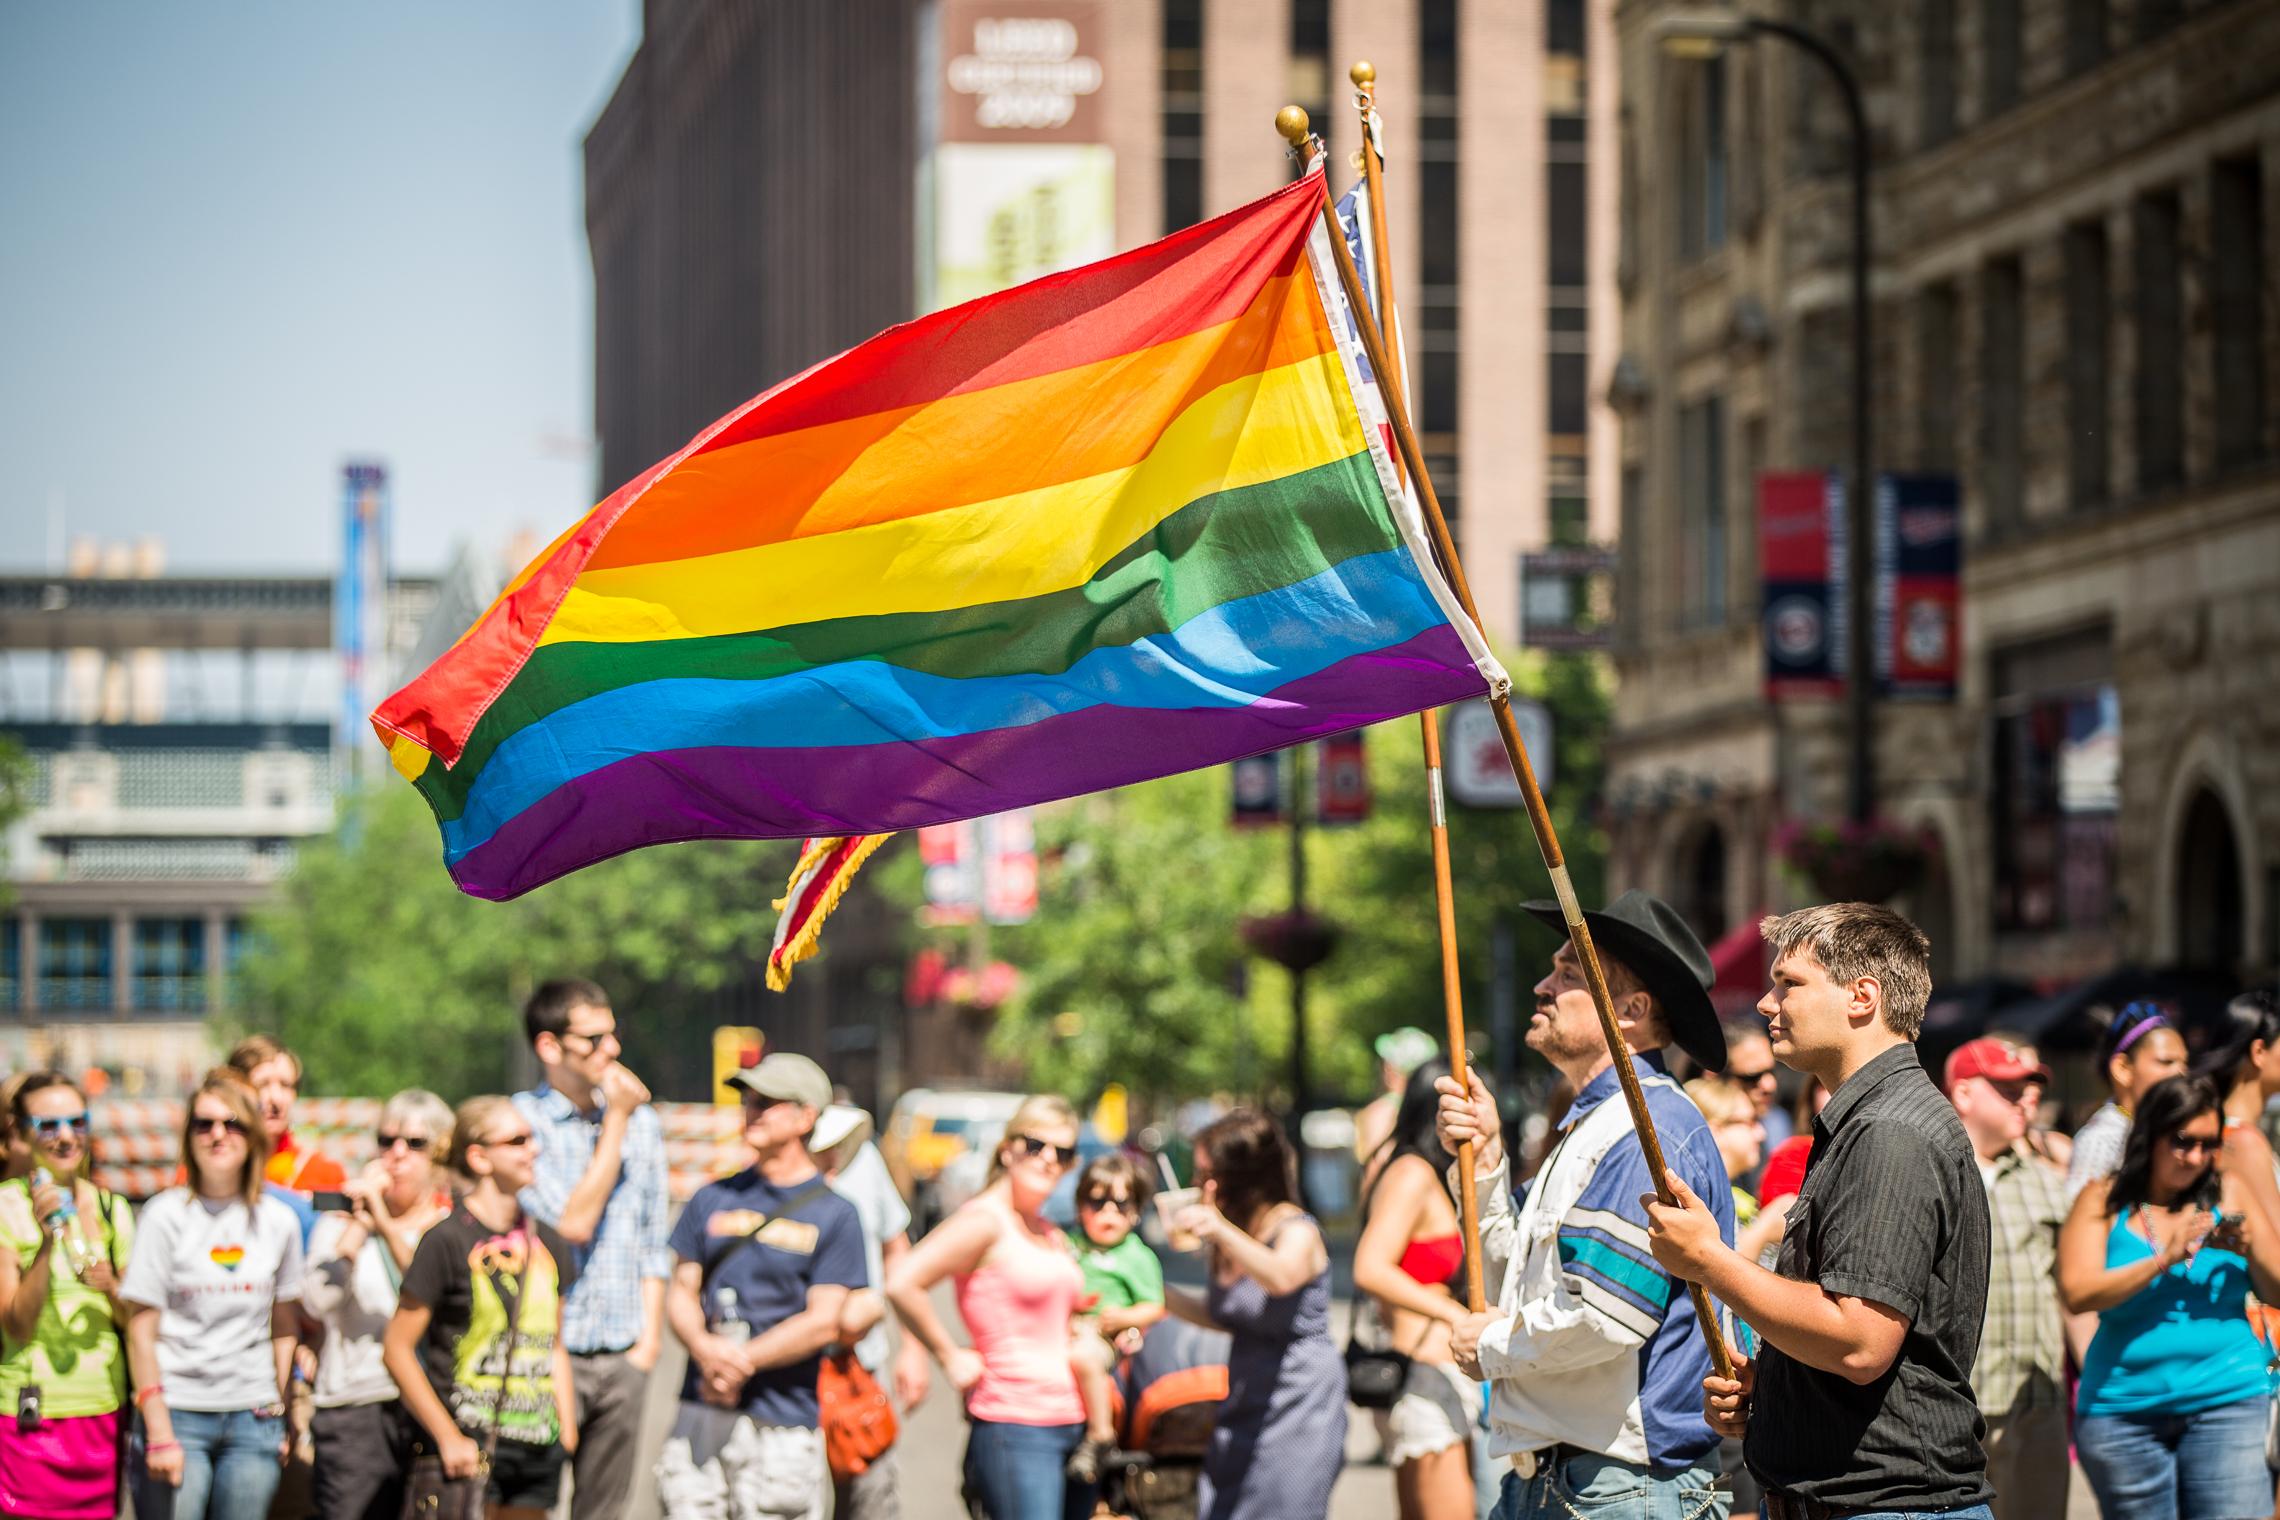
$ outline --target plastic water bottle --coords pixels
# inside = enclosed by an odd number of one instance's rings
[[[91,1258],[87,1244],[76,1226],[78,1213],[74,1186],[62,1186],[62,1207],[51,1217],[48,1227],[55,1240],[56,1247],[74,1276],[83,1276]],[[43,1185],[56,1186],[54,1177],[44,1167],[37,1169],[37,1178]]]
[[[722,1287],[716,1292],[716,1309],[711,1328],[714,1334],[725,1341],[740,1343],[750,1340],[753,1333],[751,1325],[742,1317],[737,1293],[732,1288]]]

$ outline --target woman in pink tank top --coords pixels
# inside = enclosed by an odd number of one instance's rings
[[[1084,1411],[1071,1363],[1071,1330],[1082,1289],[1082,1275],[1069,1244],[1041,1210],[1076,1155],[1076,1113],[1060,1097],[1040,1096],[1027,1099],[1008,1123],[985,1189],[911,1249],[889,1276],[887,1294],[907,1330],[928,1348],[964,1400],[971,1428],[964,1466],[966,1488],[994,1520],[1084,1520],[1093,1513],[1093,1486],[1065,1477],[1065,1464],[1084,1433]],[[950,1277],[972,1348],[955,1344],[932,1306],[928,1291]]]

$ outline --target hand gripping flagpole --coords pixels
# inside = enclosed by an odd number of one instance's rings
[[[1668,1165],[1628,1048],[1614,1014],[1611,994],[1588,926],[1576,896],[1553,823],[1504,691],[1492,691],[1489,699],[1495,722],[1522,790],[1525,808],[1587,983],[1621,1088],[1659,1198],[1668,1206],[1678,1203],[1666,1180]],[[1467,616],[1480,628],[1481,620],[1406,411],[1391,399],[1399,392],[1396,378],[1387,409],[1402,460],[1415,483],[1434,549],[1447,582]],[[1320,213],[1365,352],[1383,387],[1394,374],[1376,316],[1365,299],[1358,273],[1326,195]],[[1723,1378],[1733,1377],[1733,1364],[1708,1293],[1698,1282],[1687,1285],[1716,1373]],[[1277,130],[1301,153],[1309,140],[1307,113],[1294,105],[1283,108],[1276,117]],[[1467,1230],[1468,1259],[1478,1250],[1477,1223]]]
[[[1470,1090],[1439,727],[1436,710],[1419,713],[1424,756],[1432,864],[1438,925],[1447,1047],[1453,1077],[1460,1087]],[[1392,366],[1378,377],[1389,409],[1407,414],[1400,326],[1394,319],[1395,301],[1382,189],[1382,160],[1376,127],[1373,64],[1358,61],[1350,71],[1363,138],[1361,156],[1370,214],[1369,235],[1376,280],[1377,320]],[[1474,1147],[1468,1142],[1458,1150],[1459,1200],[1465,1249],[1467,1305],[1476,1314],[1486,1308],[1484,1273],[1480,1257]]]

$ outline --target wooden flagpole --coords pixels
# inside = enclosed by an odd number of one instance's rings
[[[1492,692],[1489,700],[1496,724],[1521,788],[1530,823],[1588,985],[1618,1079],[1657,1192],[1664,1204],[1676,1205],[1665,1176],[1668,1166],[1629,1051],[1614,1015],[1612,999],[1588,924],[1578,903],[1557,834],[1510,707],[1508,693]],[[1485,631],[1410,421],[1403,409],[1389,404],[1389,417],[1403,461],[1416,483],[1429,534],[1449,587],[1476,628]],[[1358,274],[1326,195],[1320,213],[1347,302],[1353,307],[1363,347],[1374,372],[1382,378],[1394,374],[1376,318],[1365,299]],[[1730,1379],[1734,1367],[1708,1293],[1699,1283],[1689,1283],[1689,1290],[1717,1375]],[[1309,136],[1305,111],[1288,105],[1276,117],[1277,130],[1301,152]],[[1475,1238],[1467,1238],[1468,1253],[1478,1248]]]
[[[1453,1077],[1470,1090],[1439,727],[1435,710],[1419,713],[1425,766],[1431,852],[1439,937],[1447,1047]],[[1377,278],[1376,316],[1393,368],[1378,378],[1389,409],[1407,413],[1399,324],[1394,320],[1395,302],[1382,185],[1382,161],[1375,136],[1374,66],[1363,60],[1350,69],[1361,126],[1363,169],[1370,210],[1369,234]],[[1457,1154],[1468,1306],[1476,1314],[1486,1308],[1484,1272],[1480,1254],[1474,1147],[1468,1142]]]

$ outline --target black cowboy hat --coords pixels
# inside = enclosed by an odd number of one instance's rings
[[[1726,1065],[1725,1036],[1708,992],[1714,980],[1713,963],[1698,937],[1675,910],[1651,894],[1635,889],[1623,893],[1603,910],[1583,913],[1595,946],[1605,959],[1620,962],[1655,998],[1668,1019],[1675,1043],[1702,1067],[1720,1073]],[[1565,917],[1557,902],[1540,900],[1522,903],[1522,910],[1565,937],[1569,933]]]

